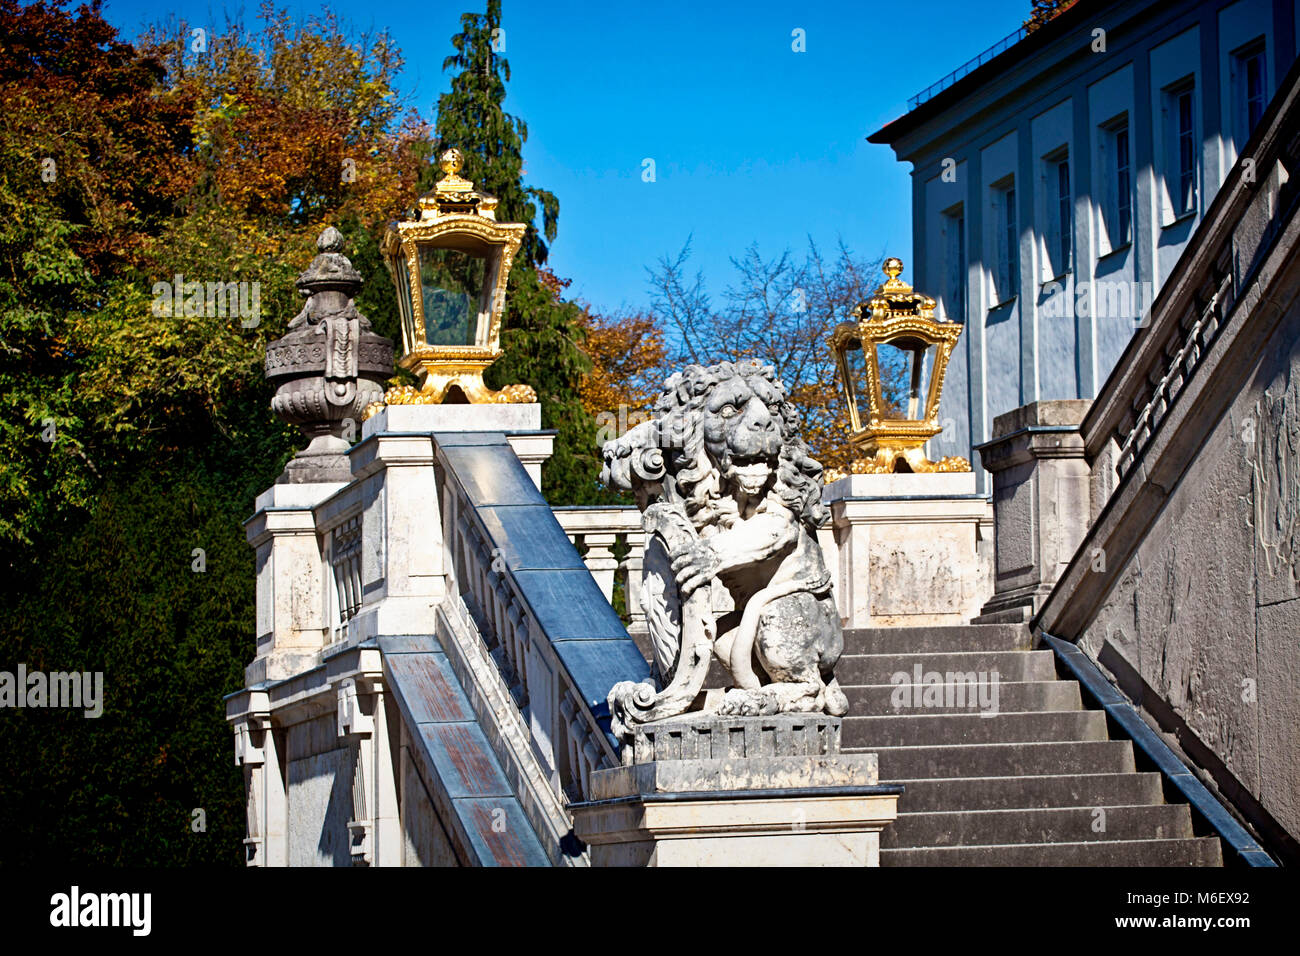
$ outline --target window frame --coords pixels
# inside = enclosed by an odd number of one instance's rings
[[[945,241],[945,258],[947,265],[945,280],[944,311],[948,319],[966,323],[968,310],[969,254],[964,203],[958,203],[941,212]]]
[[[1108,120],[1097,125],[1097,174],[1101,184],[1094,205],[1100,221],[1097,231],[1097,256],[1103,257],[1128,247],[1133,241],[1134,217],[1136,204],[1132,171],[1132,143],[1129,113],[1125,111]]]
[[[1267,43],[1265,35],[1261,34],[1232,52],[1231,56],[1233,87],[1233,119],[1238,150],[1248,141],[1261,120],[1269,102],[1268,85]],[[1251,84],[1251,66],[1257,66],[1258,91],[1252,97]]]
[[[1169,225],[1198,212],[1201,189],[1201,176],[1198,133],[1196,84],[1194,74],[1167,86],[1163,90],[1165,108],[1166,164],[1164,179],[1170,214]]]
[[[1010,174],[989,185],[994,227],[996,267],[993,273],[994,307],[1010,302],[1018,296],[1020,280],[1019,269],[1019,214],[1016,205],[1016,174]]]

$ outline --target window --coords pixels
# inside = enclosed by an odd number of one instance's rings
[[[1064,161],[1057,164],[1059,225],[1060,233],[1060,256],[1063,265],[1068,268],[1070,259],[1072,232],[1072,218],[1069,167],[1068,161]]]
[[[1112,131],[1112,156],[1115,218],[1111,238],[1112,248],[1117,248],[1131,242],[1132,210],[1132,197],[1130,163],[1129,130],[1126,122]]]
[[[1261,119],[1267,104],[1267,95],[1265,65],[1265,45],[1262,37],[1234,53],[1234,77],[1237,120],[1238,148],[1248,140]]]
[[[959,205],[944,213],[947,274],[945,304],[946,317],[951,321],[966,322],[966,304],[967,262],[964,208]]]
[[[997,267],[995,296],[999,302],[1005,302],[1017,296],[1019,280],[1018,220],[1016,206],[1016,191],[1013,178],[1009,177],[993,187],[993,198]]]
[[[1068,156],[1063,154],[1049,160],[1049,184],[1052,189],[1052,246],[1054,275],[1060,275],[1069,270],[1072,238],[1072,197],[1070,189],[1070,176]]]
[[[1003,191],[1003,205],[1005,240],[1005,270],[1004,299],[1010,299],[1015,295],[1019,284],[1018,277],[1018,231],[1015,205],[1016,197],[1014,185]]]
[[[1127,114],[1122,114],[1099,127],[1098,136],[1098,162],[1096,174],[1100,181],[1097,198],[1097,207],[1101,221],[1098,230],[1098,254],[1104,256],[1127,245],[1132,241],[1133,187],[1131,164],[1130,134]]]
[[[1168,173],[1166,180],[1173,216],[1178,217],[1195,210],[1197,203],[1197,149],[1195,125],[1195,107],[1194,86],[1189,82],[1166,90],[1166,102]]]

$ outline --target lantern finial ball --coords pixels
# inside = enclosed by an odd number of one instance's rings
[[[460,150],[454,147],[445,151],[440,158],[440,166],[444,173],[450,176],[456,176],[459,172],[463,164],[463,156]]]
[[[895,279],[902,273],[904,266],[902,260],[896,257],[888,257],[883,264],[883,270],[891,279]]]

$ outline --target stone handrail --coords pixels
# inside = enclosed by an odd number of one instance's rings
[[[479,433],[435,434],[441,481],[443,523],[449,557],[448,575],[486,644],[530,732],[534,754],[547,771],[556,794],[567,800],[587,799],[591,771],[618,765],[617,742],[610,733],[606,694],[619,676],[632,672],[645,677],[649,668],[616,614],[503,435]]]
[[[607,694],[617,680],[648,675],[646,660],[538,490],[538,465],[549,444],[549,435],[502,412],[496,418],[525,427],[507,432],[437,431],[443,421],[464,427],[464,415],[438,409],[388,410],[366,423],[364,437],[350,449],[351,482],[279,483],[260,496],[247,532],[258,553],[258,655],[246,672],[247,687],[226,701],[249,791],[250,863],[277,865],[294,860],[282,828],[267,836],[263,823],[284,813],[286,794],[265,783],[283,779],[287,757],[281,742],[338,701],[340,746],[313,730],[310,746],[330,755],[351,747],[355,754],[347,779],[351,857],[368,865],[394,865],[409,854],[393,827],[398,785],[383,749],[384,708],[397,708],[405,765],[417,767],[459,859],[488,864],[586,865],[589,856],[573,836],[569,803],[589,799],[592,772],[619,764],[616,741],[609,733]]]
[[[633,505],[623,506],[558,506],[552,509],[556,519],[571,542],[581,551],[583,560],[607,600],[613,601],[616,576],[624,574],[626,610],[629,619],[628,630],[634,635],[646,634],[645,613],[641,605],[641,575],[646,539],[641,522],[641,514]],[[622,557],[616,557],[616,552],[622,552]]]
[[[585,798],[590,771],[618,763],[616,743],[608,733],[608,712],[605,695],[617,676],[645,665],[610,605],[616,568],[612,548],[620,537],[631,547],[622,564],[629,571],[629,605],[637,621],[645,618],[633,596],[640,585],[640,563],[645,537],[636,508],[548,508],[504,434],[493,444],[485,433],[435,435],[441,472],[442,515],[448,554],[448,596],[443,605],[449,619],[467,626],[483,642],[528,730],[533,753],[549,773],[549,784],[560,799]],[[314,509],[324,565],[329,573],[326,646],[349,640],[349,625],[361,607],[361,484],[354,481]],[[529,593],[546,601],[553,587],[565,591],[563,651],[551,643],[529,600]],[[550,538],[541,556],[555,567],[539,568],[538,553],[515,544],[496,519],[503,507],[529,535]],[[508,498],[480,497],[481,481],[459,471],[476,471],[471,458],[490,460],[495,479],[510,479]],[[567,617],[594,623],[588,637],[572,639]],[[515,577],[507,555],[513,556],[517,547],[528,573]],[[570,532],[586,545],[585,563],[572,546]],[[591,652],[609,649],[606,640],[619,645],[605,662]],[[488,521],[475,509],[490,500]],[[570,664],[586,679],[581,683],[570,673]],[[619,660],[626,666],[614,673]]]
[[[480,723],[489,728],[503,758],[503,768],[517,794],[523,795],[522,808],[547,851],[553,865],[587,865],[590,857],[586,852],[578,853],[567,837],[573,825],[563,798],[555,790],[543,764],[537,760],[529,728],[518,709],[512,705],[511,695],[498,666],[462,599],[448,598],[439,609],[439,633],[442,645]]]

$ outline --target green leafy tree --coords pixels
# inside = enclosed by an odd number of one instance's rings
[[[384,225],[414,193],[422,155],[430,154],[429,129],[401,109],[395,83],[402,62],[386,36],[356,36],[327,14],[294,26],[285,12],[263,7],[261,30],[212,35],[204,58],[185,57],[186,34],[150,33],[136,46],[122,42],[94,4],[71,11],[65,2],[0,4],[0,293],[0,538],[4,555],[0,667],[104,673],[104,714],[95,720],[67,710],[6,711],[0,723],[0,828],[7,836],[2,863],[240,864],[245,799],[220,696],[239,687],[254,644],[254,557],[241,529],[256,494],[271,483],[302,438],[270,413],[262,350],[301,305],[292,279],[314,255],[314,239],[327,222],[340,226],[366,282],[359,305],[386,335],[396,331],[395,298],[376,243]],[[158,308],[154,288],[179,273],[187,280],[257,283],[261,307],[250,327],[237,316]],[[191,811],[204,809],[208,831],[193,832]],[[340,175],[349,158],[356,176]]]

